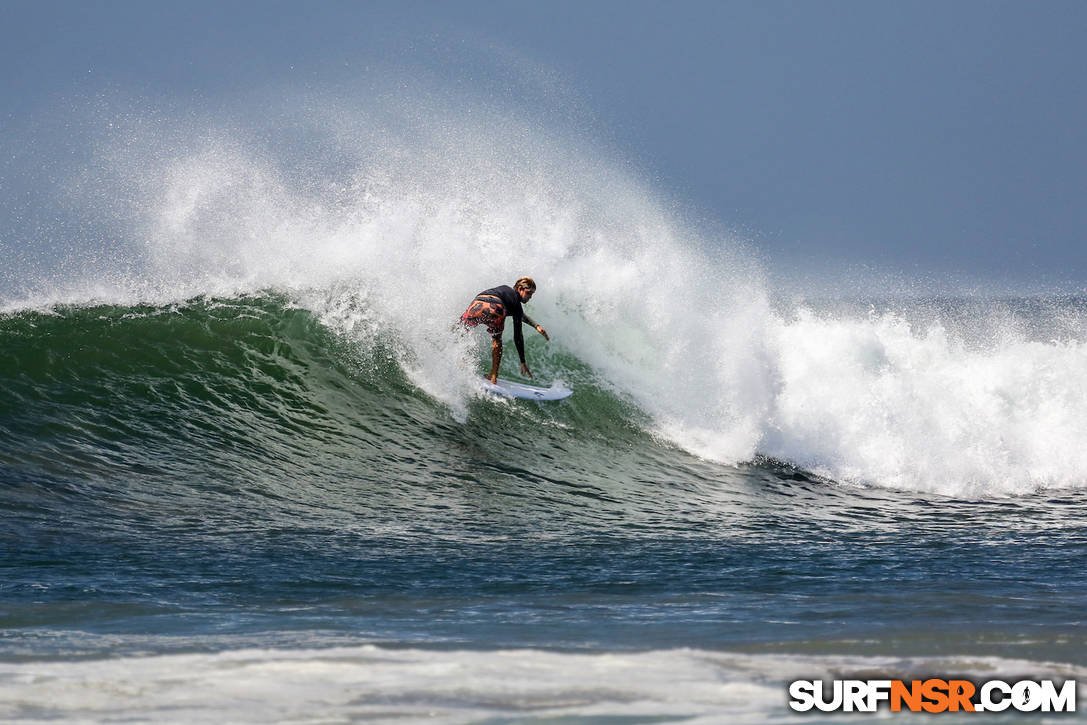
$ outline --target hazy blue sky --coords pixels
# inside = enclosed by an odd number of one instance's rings
[[[57,132],[56,114],[72,100],[109,89],[206,104],[256,86],[342,85],[374,63],[420,69],[487,92],[514,93],[500,83],[505,65],[550,80],[558,90],[541,104],[541,116],[558,111],[583,116],[589,129],[666,192],[697,213],[746,234],[773,264],[865,264],[902,270],[1087,284],[1087,3],[1083,2],[227,2],[5,2],[0,12],[0,128]],[[0,201],[18,185],[1,180]]]

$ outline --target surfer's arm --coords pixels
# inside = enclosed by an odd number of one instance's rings
[[[523,333],[520,319],[514,319],[514,341],[522,366],[524,366],[526,362],[525,355]]]
[[[521,318],[515,319],[514,326],[514,340],[520,359],[521,373],[527,377],[532,378],[533,376],[526,363],[524,349],[524,343],[521,323],[523,318],[523,314]]]
[[[533,328],[543,336],[549,341],[549,336],[544,328],[538,324],[533,321],[527,314],[523,314],[523,321]]]

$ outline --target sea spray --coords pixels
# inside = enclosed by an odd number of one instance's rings
[[[506,111],[411,106],[358,114],[329,110],[293,120],[307,129],[283,148],[267,141],[284,137],[278,128],[259,134],[228,122],[184,133],[169,127],[159,133],[173,139],[169,155],[154,145],[155,134],[143,123],[136,136],[105,144],[101,162],[128,197],[143,197],[134,216],[115,220],[116,233],[131,249],[131,273],[65,280],[60,286],[93,288],[95,299],[109,299],[101,280],[120,277],[113,301],[174,300],[275,291],[290,295],[330,326],[361,341],[380,338],[396,346],[410,378],[464,421],[467,400],[479,390],[470,384],[480,340],[450,332],[459,313],[478,290],[531,274],[542,290],[528,310],[550,330],[556,344],[597,369],[600,381],[644,409],[657,432],[709,457],[735,462],[752,457],[770,396],[765,349],[766,298],[757,264],[731,240],[707,237],[668,208],[667,201],[614,161]],[[382,125],[394,117],[395,135]]]
[[[774,407],[772,432],[765,438],[764,451],[837,479],[966,496],[1017,493],[1040,487],[1081,487],[1085,482],[1087,459],[1075,441],[1087,434],[1087,381],[1082,372],[1087,361],[1087,346],[1082,340],[1042,341],[1028,339],[1018,325],[994,326],[992,336],[968,339],[937,320],[916,328],[903,313],[885,312],[858,318],[840,315],[827,317],[802,309],[792,321],[781,323],[776,330],[782,386]],[[985,327],[985,315],[975,311],[976,328]]]
[[[769,455],[838,481],[979,496],[1085,484],[1087,461],[1078,452],[1087,413],[1082,316],[1065,304],[1020,315],[976,306],[933,310],[922,324],[893,313],[858,316],[841,310],[796,312],[772,299],[756,259],[737,241],[692,225],[660,191],[585,140],[558,134],[508,110],[423,99],[376,99],[365,107],[313,103],[235,118],[171,119],[168,115],[126,116],[99,142],[96,164],[71,175],[73,199],[87,205],[86,219],[109,231],[73,237],[63,271],[28,284],[29,293],[3,300],[7,311],[66,303],[164,304],[269,292],[287,297],[358,348],[391,350],[408,379],[464,423],[480,390],[472,383],[487,355],[484,336],[455,330],[457,317],[476,291],[530,274],[540,286],[528,312],[551,332],[551,345],[594,371],[591,383],[634,404],[647,431],[706,459],[732,465]],[[533,366],[544,381],[571,371]],[[542,360],[541,343],[528,331],[532,356]]]

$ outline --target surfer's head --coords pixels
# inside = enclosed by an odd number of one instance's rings
[[[532,296],[536,289],[536,284],[531,277],[524,276],[518,279],[515,283],[514,288],[521,298],[521,302],[527,302]]]

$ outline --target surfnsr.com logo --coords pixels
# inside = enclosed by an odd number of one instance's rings
[[[991,680],[979,684],[966,680],[948,680],[932,678],[924,680],[836,680],[826,683],[820,680],[797,680],[789,684],[790,708],[801,713],[815,709],[825,712],[875,712],[885,702],[892,712],[907,711],[932,713],[955,712],[1001,712],[1010,709],[1022,712],[1074,712],[1076,708],[1076,681],[1067,679],[1058,687],[1053,680],[1023,680],[1011,683],[1000,680]]]

